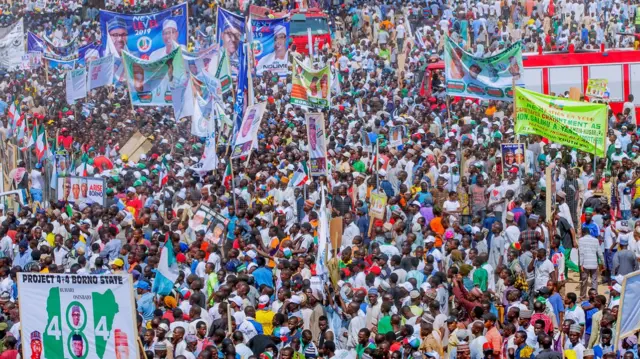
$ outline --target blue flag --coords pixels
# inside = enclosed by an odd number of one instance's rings
[[[239,57],[240,61],[239,65],[238,79],[236,95],[234,106],[234,110],[235,116],[233,122],[234,126],[233,129],[233,139],[235,140],[236,135],[242,124],[244,111],[246,104],[246,95],[245,93],[248,89],[248,63],[244,44],[238,48]]]

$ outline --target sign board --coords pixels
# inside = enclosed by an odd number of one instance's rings
[[[152,146],[151,142],[141,133],[138,131],[131,136],[131,137],[120,150],[120,155],[126,155],[131,161],[136,162],[138,161],[141,154],[146,153],[150,150]]]
[[[585,94],[589,97],[604,98],[609,96],[604,95],[607,93],[608,79],[589,79],[587,87]]]
[[[86,177],[69,176],[67,177],[57,177],[56,196],[58,201],[73,203],[85,203],[89,205],[95,203],[105,206],[106,204],[106,183],[104,178]]]
[[[342,241],[343,227],[343,217],[335,217],[330,220],[329,225],[330,241],[331,239],[332,248],[336,250],[336,251],[340,249]]]
[[[121,275],[89,275],[55,274],[18,273],[18,286],[20,295],[21,341],[24,358],[48,359],[59,358],[103,359],[110,358],[140,358],[138,353],[136,313],[131,276],[127,274]]]
[[[372,193],[370,199],[370,203],[371,205],[369,213],[370,217],[376,219],[384,219],[386,208],[387,198],[384,193]]]
[[[576,101],[580,101],[581,93],[580,89],[576,87],[570,87],[569,90],[569,98]]]

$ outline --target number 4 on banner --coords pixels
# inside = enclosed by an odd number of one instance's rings
[[[50,336],[55,337],[56,340],[60,340],[62,335],[58,322],[59,322],[58,316],[54,316],[50,322],[50,323],[47,328],[47,334]]]
[[[107,328],[106,322],[106,318],[105,316],[101,316],[96,326],[94,333],[95,336],[99,336],[103,338],[103,340],[107,341],[109,337],[109,331]]]

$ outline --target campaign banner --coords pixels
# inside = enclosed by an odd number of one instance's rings
[[[384,193],[371,193],[370,200],[371,206],[369,212],[370,216],[375,219],[384,219],[386,211],[387,197]]]
[[[241,41],[245,35],[245,21],[244,16],[235,14],[218,6],[217,19],[216,41],[220,46],[224,48],[229,59],[233,76],[238,74],[240,63],[240,53]]]
[[[193,165],[191,169],[197,172],[205,172],[214,171],[218,166],[218,161],[217,148],[215,140],[215,132],[211,131],[207,136],[206,134],[205,148],[203,153],[199,162]],[[194,222],[197,220],[194,216]]]
[[[106,184],[103,178],[69,176],[67,177],[58,177],[56,195],[58,201],[73,203],[79,203],[83,202],[87,204],[91,204],[96,203],[105,206],[106,196]]]
[[[501,144],[502,166],[502,174],[503,178],[509,178],[509,170],[515,166],[519,169],[520,165],[525,165],[525,148],[524,143],[508,143],[506,144]]]
[[[255,72],[257,76],[261,76],[266,71],[276,74],[281,77],[286,77],[288,74],[288,68],[289,64],[288,57],[289,23],[286,19],[268,19],[258,20],[252,19],[251,22],[252,33],[253,51],[255,63]]]
[[[152,61],[160,59],[174,51],[176,43],[181,46],[186,46],[188,39],[187,2],[156,13],[134,14],[124,14],[104,10],[100,10],[99,17],[102,36],[102,44],[119,59],[122,55],[122,51],[125,50],[139,58]]]
[[[244,94],[248,91],[248,59],[246,55],[246,51],[245,46],[241,44],[239,50],[240,54],[240,65],[238,79],[235,96],[235,101],[233,105],[233,114],[234,118],[233,123],[234,123],[233,132],[234,138],[242,125],[242,121],[244,117],[244,113],[246,105],[246,99],[248,94]]]
[[[122,52],[126,76],[126,80],[129,88],[132,104],[140,106],[168,106],[173,105],[173,95],[179,96],[183,95],[188,83],[188,79],[184,66],[181,50],[176,48],[172,53],[156,61],[148,61],[137,58],[125,51]]]
[[[324,115],[321,113],[307,113],[305,115],[307,127],[307,137],[309,141],[309,172],[311,176],[327,176],[327,157],[325,137],[326,131],[325,132]]]
[[[293,68],[292,85],[290,102],[295,105],[322,108],[328,108],[330,103],[330,68],[327,66],[319,70],[313,70],[309,69],[293,57]]]
[[[9,71],[16,70],[20,68],[22,64],[23,55],[25,55],[24,36],[24,29],[23,20],[22,18],[8,27],[0,28],[0,68]]]
[[[214,110],[218,125],[218,141],[219,145],[226,145],[231,139],[232,132],[233,128],[233,122],[230,116],[227,115],[224,110],[224,107],[217,103],[214,103]]]
[[[518,42],[508,47],[498,54],[484,58],[475,57],[447,38],[445,42],[444,60],[445,64],[446,93],[454,96],[469,97],[490,100],[512,101],[513,83],[515,79],[515,86],[524,87],[521,43]]]
[[[640,271],[635,271],[624,276],[624,278],[621,284],[620,295],[619,308],[617,316],[616,329],[613,334],[618,341],[630,336],[635,336],[640,326],[640,301],[638,301],[638,297],[640,294]]]
[[[559,98],[545,95],[521,88],[516,88],[515,106],[515,134],[536,134],[546,138],[551,141],[594,154],[599,157],[605,157],[607,126],[607,105],[569,100],[565,98]]]
[[[44,274],[23,272],[18,274],[17,282],[20,293],[21,343],[23,357],[47,359],[62,358],[95,359],[118,358],[139,358],[138,354],[136,313],[131,275],[127,274],[96,275],[64,274]]]
[[[86,68],[80,68],[67,72],[66,79],[66,99],[68,104],[70,105],[74,104],[77,99],[85,98],[87,94],[86,73]]]
[[[231,91],[232,79],[228,63],[228,58],[226,55],[224,50],[220,50],[218,45],[214,45],[197,53],[192,53],[183,51],[183,55],[184,61],[190,73],[195,76],[204,81],[205,78],[210,79],[217,79],[223,94]]]
[[[27,32],[27,52],[40,52],[49,57],[62,58],[76,57],[78,48],[77,43],[78,38],[76,37],[67,44],[63,46],[57,46],[49,40],[41,37],[31,32]]]
[[[406,132],[406,127],[402,125],[396,125],[398,126],[393,126],[389,131],[389,146],[393,147],[397,147],[402,145],[406,136],[407,130]]]
[[[191,119],[191,135],[199,137],[206,137],[211,135],[214,131],[214,122],[212,118],[213,110],[213,105],[212,101],[208,101],[197,93],[196,88],[197,85],[192,82],[193,90],[193,107]]]
[[[585,96],[591,97],[605,99],[609,97],[609,93],[607,89],[608,85],[608,79],[589,79],[588,82],[587,88],[585,92]]]
[[[266,102],[263,102],[250,106],[245,110],[242,125],[237,133],[232,154],[232,159],[238,158],[244,156],[248,156],[256,140],[258,130],[266,108]]]
[[[37,69],[41,66],[43,65],[43,57],[41,52],[28,52],[22,56],[22,65],[23,69],[28,70],[33,70]]]
[[[93,89],[107,85],[111,85],[113,83],[114,71],[114,56],[110,54],[100,59],[89,62],[88,67],[88,90],[93,90]]]
[[[45,56],[43,59],[44,59],[45,66],[50,70],[58,70],[62,72],[64,72],[72,70],[75,68],[76,61],[75,59],[69,60],[59,60],[51,58]]]
[[[223,50],[219,59],[217,69],[214,77],[220,80],[220,84],[223,95],[224,94],[231,92],[232,88],[232,73],[229,58],[225,50]]]

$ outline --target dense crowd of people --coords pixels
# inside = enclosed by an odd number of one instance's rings
[[[58,202],[50,186],[52,155],[37,163],[31,149],[20,152],[16,168],[5,168],[9,189],[21,189],[43,206],[18,205],[12,197],[4,197],[0,209],[0,359],[20,357],[20,295],[16,283],[17,273],[130,274],[135,282],[140,351],[148,358],[328,359],[561,358],[638,358],[637,336],[619,338],[616,331],[623,277],[637,270],[640,257],[640,149],[632,95],[621,113],[609,112],[609,135],[605,159],[533,136],[515,137],[512,103],[447,97],[443,73],[431,78],[433,93],[421,97],[420,88],[428,62],[438,61],[447,35],[477,56],[493,55],[518,40],[530,51],[634,46],[637,3],[613,1],[532,1],[320,2],[254,1],[275,11],[318,5],[335,21],[332,47],[321,48],[311,61],[319,67],[329,65],[341,83],[326,111],[329,176],[316,177],[295,186],[299,168],[309,160],[304,108],[289,104],[291,79],[266,74],[252,79],[255,100],[268,102],[251,158],[232,161],[234,177],[227,177],[228,145],[220,143],[218,169],[201,174],[191,168],[203,155],[205,140],[190,135],[190,120],[174,119],[172,107],[132,107],[126,86],[96,89],[73,106],[65,103],[65,74],[42,68],[5,72],[0,80],[1,141],[16,143],[6,116],[12,102],[21,108],[31,128],[34,118],[46,125],[51,151],[69,153],[72,175],[104,177],[108,187],[106,204]],[[5,26],[23,17],[26,29],[63,47],[73,41],[83,44],[101,41],[97,7],[72,1],[51,1],[44,10],[34,8],[34,2],[2,1],[0,21]],[[189,48],[204,48],[214,40],[215,6],[246,13],[248,3],[198,1],[189,1],[191,35]],[[170,295],[158,296],[152,290],[161,251],[167,244],[176,249],[180,275]],[[341,242],[323,263],[318,252],[319,223],[324,215],[342,218]],[[145,14],[172,6],[176,1],[126,1],[107,1],[107,10]],[[147,137],[153,146],[135,162],[119,151],[137,130]],[[523,163],[503,166],[500,144],[527,142]],[[225,219],[208,226],[197,225],[194,213],[203,204]],[[371,195],[386,194],[383,219],[370,217]],[[390,146],[390,127],[404,124],[407,135],[401,146]],[[226,115],[233,114],[233,97],[224,98]],[[553,188],[553,206],[547,211],[547,188]],[[290,54],[302,60],[307,56],[291,48]],[[168,166],[168,180],[160,179]],[[113,168],[97,158],[108,158]]]

